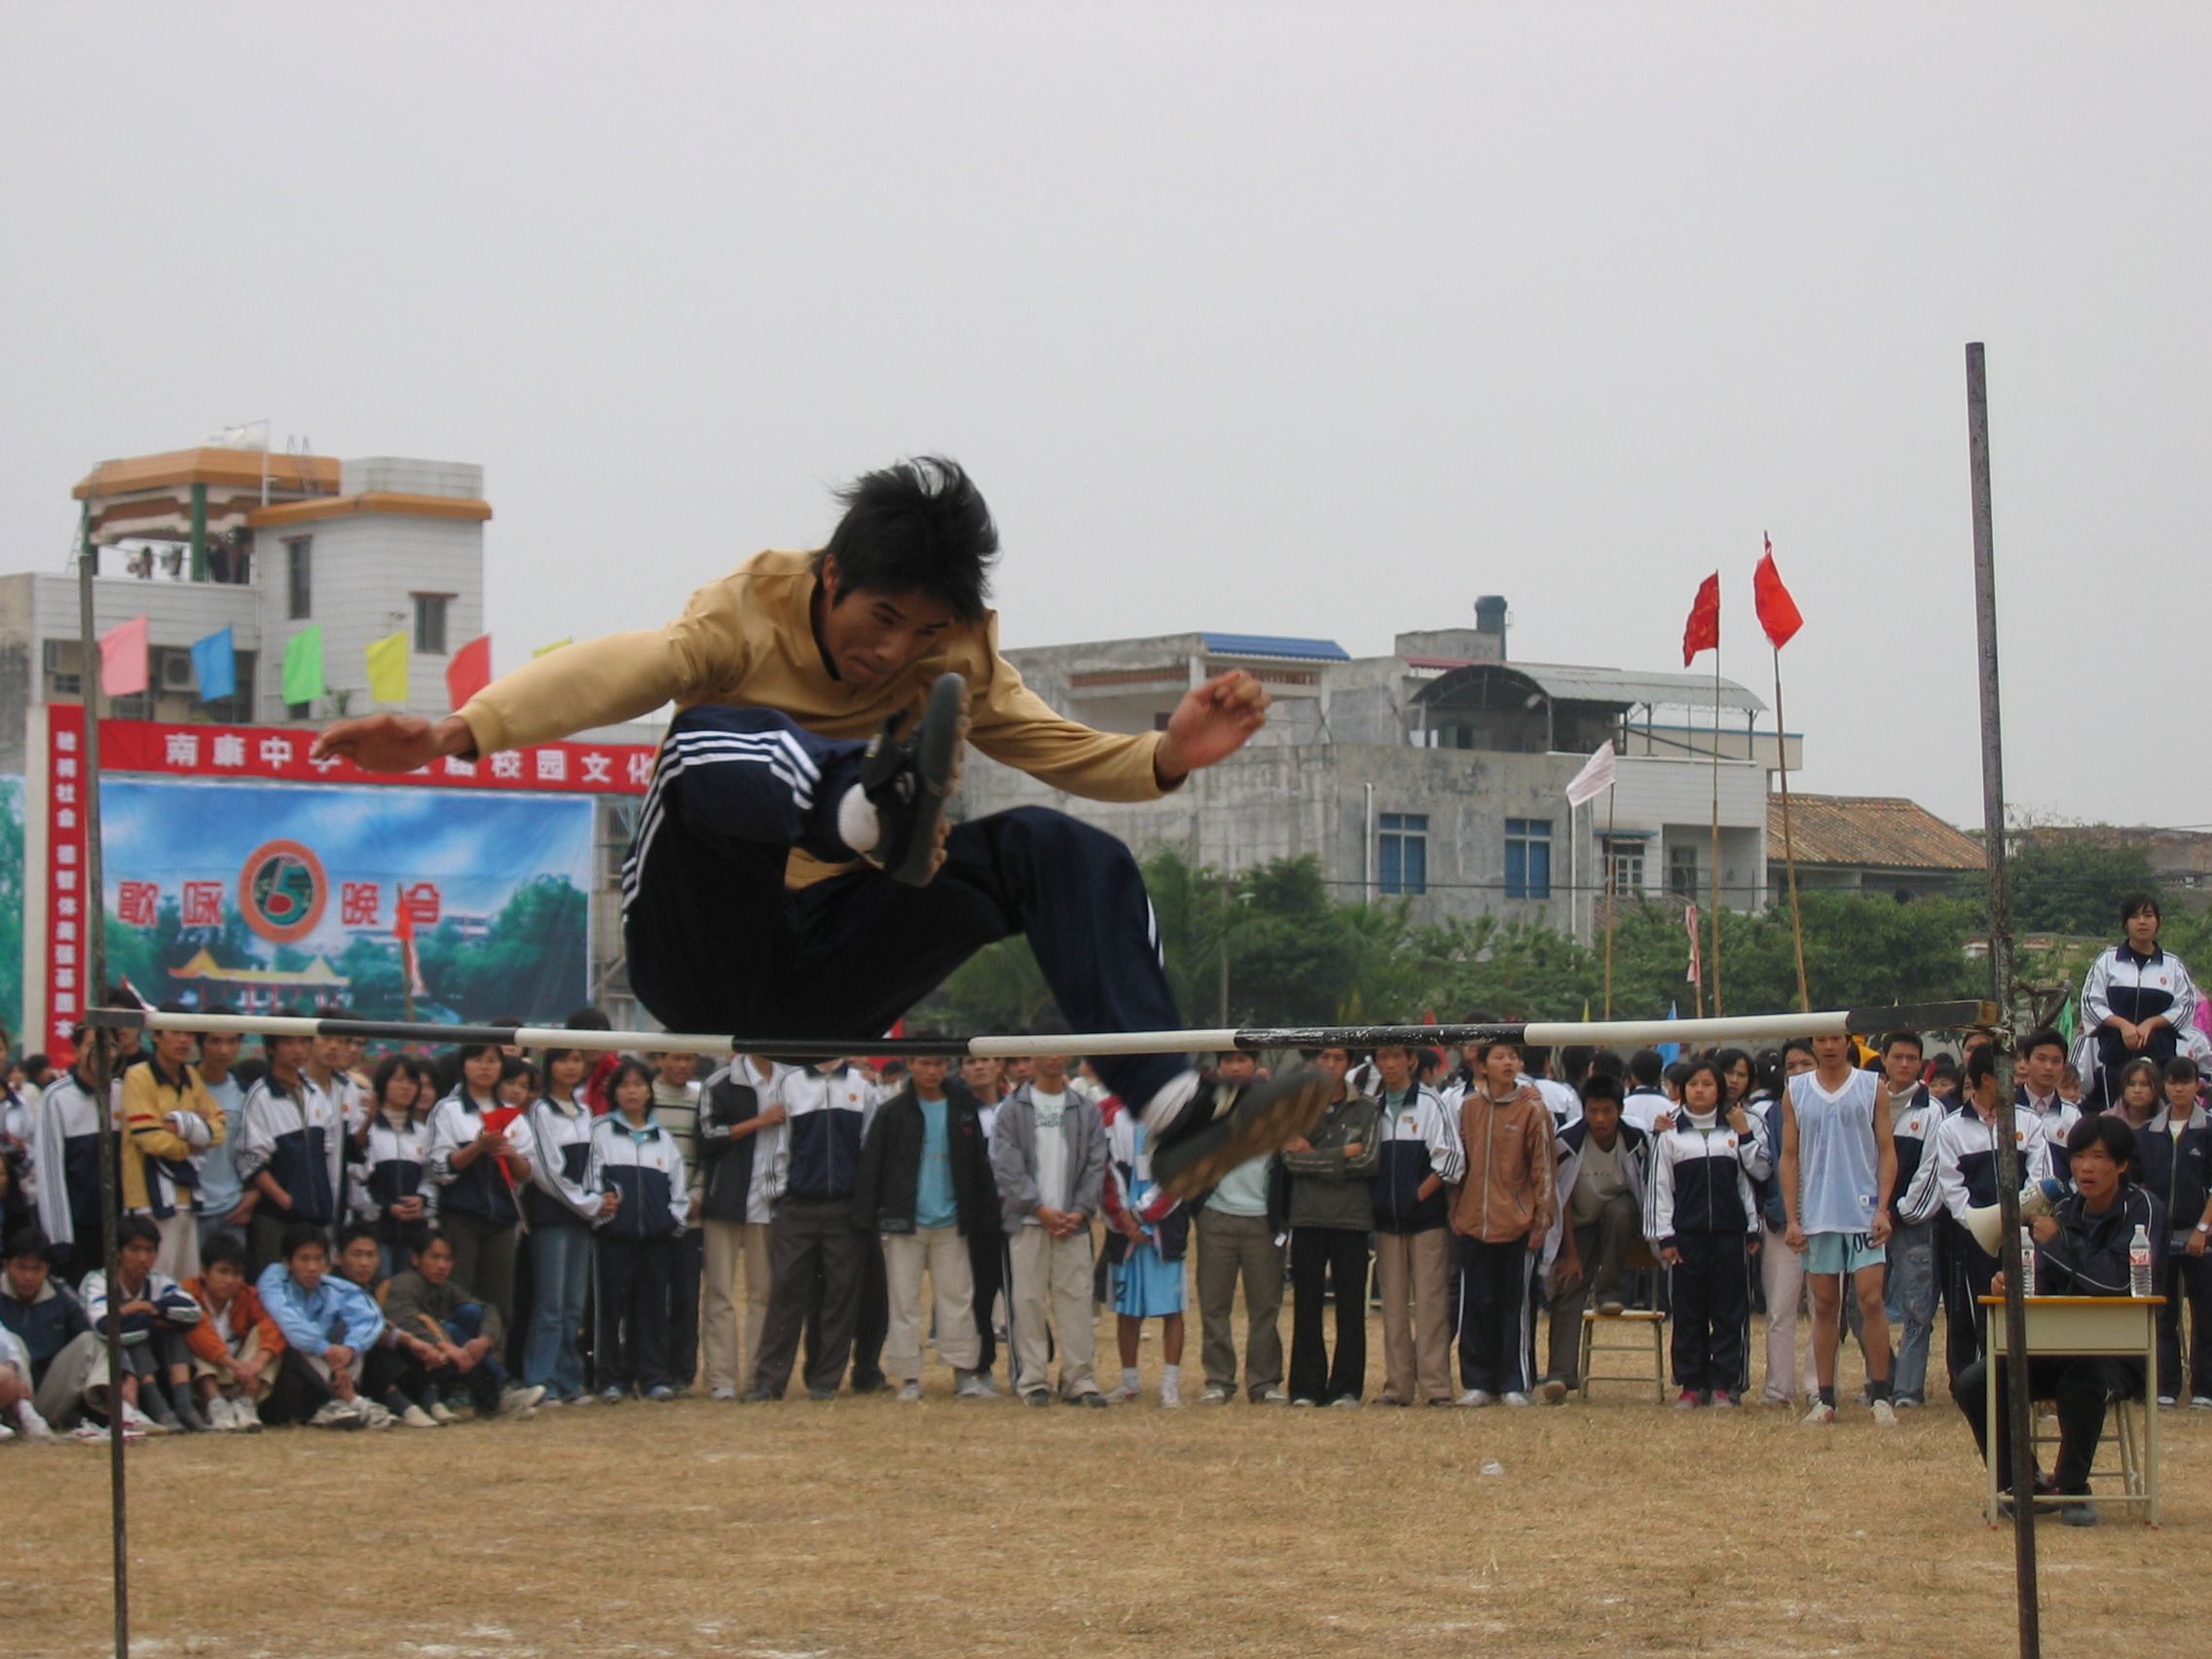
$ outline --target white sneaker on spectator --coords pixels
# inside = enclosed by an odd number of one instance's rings
[[[16,1439],[16,1430],[0,1422],[0,1445]]]
[[[1891,1401],[1887,1397],[1872,1401],[1871,1412],[1873,1420],[1878,1427],[1891,1428],[1898,1426],[1898,1419]]]
[[[146,1416],[134,1406],[126,1401],[123,1407],[125,1430],[127,1439],[154,1435],[165,1435],[169,1432],[166,1427]]]
[[[721,1402],[734,1402],[737,1398],[737,1392],[734,1386],[726,1385],[717,1385],[709,1391],[711,1400]]]
[[[1360,1409],[1362,1403],[1358,1397],[1351,1395],[1341,1395],[1329,1402],[1331,1409]]]
[[[256,1403],[240,1396],[230,1401],[234,1428],[239,1432],[253,1434],[260,1433],[264,1427]]]
[[[956,1374],[955,1396],[961,1398],[998,1398],[998,1391],[989,1373],[978,1370],[958,1370]]]
[[[400,1415],[399,1421],[410,1428],[423,1429],[436,1429],[443,1426],[418,1404],[410,1403],[405,1412]]]
[[[1283,1405],[1288,1403],[1290,1397],[1279,1385],[1266,1388],[1258,1397],[1256,1403],[1266,1405]]]
[[[30,1400],[24,1399],[18,1406],[18,1431],[27,1443],[53,1443],[58,1438],[46,1419],[38,1413]]]
[[[208,1399],[201,1409],[210,1432],[234,1432],[237,1426],[232,1412],[230,1400],[218,1394]]]
[[[365,1426],[371,1430],[384,1430],[395,1427],[399,1419],[388,1409],[376,1401],[359,1401]]]
[[[1104,1397],[1108,1402],[1117,1404],[1134,1402],[1140,1397],[1141,1389],[1124,1383],[1106,1391]]]
[[[502,1419],[518,1419],[530,1414],[546,1393],[541,1384],[518,1387],[509,1387],[502,1393],[497,1415]]]
[[[1531,1406],[1533,1402],[1528,1393],[1520,1390],[1509,1390],[1502,1397],[1502,1403],[1508,1407],[1523,1408]]]
[[[1836,1408],[1816,1398],[1810,1410],[1802,1420],[1807,1424],[1831,1424],[1836,1421]]]
[[[310,1426],[350,1430],[364,1428],[367,1419],[356,1403],[335,1398],[324,1403],[310,1419]]]
[[[1203,1391],[1199,1399],[1201,1405],[1223,1405],[1233,1402],[1235,1390],[1217,1385],[1208,1385]]]
[[[1495,1403],[1495,1397],[1487,1390],[1476,1387],[1467,1389],[1454,1402],[1456,1406],[1464,1408],[1479,1408],[1488,1407]]]
[[[106,1444],[110,1435],[105,1427],[85,1419],[73,1426],[68,1432],[68,1438],[75,1442],[85,1444]]]
[[[1185,1403],[1180,1399],[1179,1383],[1164,1382],[1161,1385],[1159,1405],[1164,1409],[1182,1409]]]

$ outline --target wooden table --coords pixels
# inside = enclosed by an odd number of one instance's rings
[[[2023,1299],[2025,1348],[2029,1357],[2088,1357],[2140,1358],[2145,1362],[2144,1441],[2140,1469],[2128,1471],[2129,1457],[2123,1454],[2123,1495],[2090,1500],[2143,1506],[2146,1525],[2158,1525],[2157,1367],[2157,1315],[2164,1298],[2032,1296]],[[1987,1310],[1986,1379],[1990,1454],[1987,1459],[1986,1518],[1993,1527],[1999,1523],[2000,1473],[1995,1453],[1999,1413],[2009,1408],[2000,1395],[1998,1360],[2007,1356],[2009,1340],[2008,1308],[2004,1296],[1983,1296],[1978,1300]],[[2116,1413],[2122,1402],[2116,1400],[2107,1409]]]

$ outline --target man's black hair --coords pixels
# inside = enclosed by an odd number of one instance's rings
[[[1985,1079],[1994,1077],[1996,1070],[1996,1052],[1993,1045],[1985,1045],[1972,1051],[1966,1059],[1964,1073],[1966,1084],[1970,1090],[1977,1087]]]
[[[1622,1102],[1622,1092],[1618,1079],[1602,1072],[1593,1071],[1582,1083],[1578,1088],[1585,1105],[1593,1099],[1606,1099],[1617,1105]]]
[[[1591,1076],[1604,1076],[1618,1082],[1626,1075],[1626,1066],[1621,1056],[1613,1050],[1601,1050],[1590,1061],[1589,1070]]]
[[[1662,1075],[1665,1083],[1673,1087],[1674,1090],[1678,1094],[1683,1082],[1690,1073],[1692,1061],[1679,1059],[1666,1066]]]
[[[2123,933],[2127,921],[2139,913],[2147,911],[2162,920],[2162,911],[2156,896],[2146,891],[2134,891],[2123,896],[2120,904],[2120,922]]]
[[[924,455],[863,475],[837,493],[845,511],[826,546],[815,557],[818,576],[829,559],[836,560],[839,595],[858,592],[891,595],[918,591],[942,606],[961,623],[980,621],[989,590],[989,570],[999,551],[999,536],[985,501],[962,467],[948,459]]]
[[[1879,1051],[1885,1057],[1892,1049],[1902,1043],[1908,1043],[1916,1050],[1925,1053],[1925,1043],[1917,1031],[1901,1028],[1888,1033],[1882,1038]]]
[[[117,1247],[135,1241],[151,1243],[157,1246],[161,1243],[160,1230],[149,1217],[141,1215],[125,1215],[120,1220],[117,1230]]]
[[[2165,1063],[2161,1079],[2165,1083],[2201,1082],[2195,1062],[2185,1056],[2179,1055]]]
[[[1816,1057],[1810,1038],[1800,1036],[1788,1038],[1782,1047],[1781,1053],[1786,1073],[1788,1055],[1793,1051],[1803,1052],[1809,1057]]]
[[[364,1222],[349,1223],[339,1230],[336,1236],[333,1254],[342,1252],[351,1243],[361,1239],[378,1242],[375,1226]]]
[[[203,1272],[213,1266],[227,1263],[232,1266],[243,1276],[247,1276],[248,1255],[246,1243],[242,1236],[232,1231],[223,1231],[212,1235],[202,1248],[201,1255]]]
[[[322,1249],[327,1256],[330,1252],[326,1231],[321,1227],[312,1223],[298,1222],[286,1227],[281,1236],[279,1251],[280,1257],[288,1265],[301,1250],[311,1245]]]
[[[1559,1050],[1560,1080],[1578,1088],[1584,1079],[1589,1075],[1598,1051],[1589,1045],[1568,1045]]]
[[[2019,1057],[2024,1060],[2030,1057],[2041,1049],[2047,1047],[2056,1047],[2063,1058],[2067,1050],[2066,1039],[2056,1030],[2048,1026],[2032,1031],[2021,1044],[2018,1051]]]
[[[1634,1051],[1628,1059],[1628,1074],[1641,1088],[1657,1089],[1664,1076],[1665,1062],[1656,1048],[1644,1047]]]
[[[34,1256],[51,1260],[52,1244],[48,1236],[38,1226],[25,1224],[8,1235],[5,1250],[5,1259],[12,1260]]]
[[[611,1030],[611,1021],[608,1014],[596,1007],[586,1007],[571,1013],[564,1022],[565,1028],[571,1030]]]
[[[1553,1051],[1547,1047],[1532,1047],[1525,1044],[1520,1046],[1523,1068],[1526,1074],[1533,1078],[1547,1078],[1550,1074],[1550,1067]]]
[[[2132,1166],[2137,1138],[2134,1128],[2120,1114],[2107,1112],[2083,1117],[2075,1124],[2067,1138],[2068,1158],[2080,1155],[2101,1144],[2117,1165]]]

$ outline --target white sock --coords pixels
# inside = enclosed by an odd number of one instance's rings
[[[1180,1368],[1178,1364],[1166,1364],[1162,1366],[1161,1381],[1161,1390],[1163,1394],[1173,1394],[1179,1389]]]
[[[1122,1371],[1122,1382],[1124,1389],[1133,1395],[1140,1391],[1140,1380],[1138,1367],[1124,1367]]]
[[[1140,1110],[1140,1120],[1149,1136],[1157,1136],[1174,1124],[1184,1108],[1194,1097],[1199,1085],[1199,1074],[1195,1070],[1188,1070],[1179,1074],[1152,1097]]]
[[[880,827],[875,809],[859,785],[852,785],[839,801],[837,812],[837,830],[840,841],[855,852],[865,854],[875,847],[880,837]]]

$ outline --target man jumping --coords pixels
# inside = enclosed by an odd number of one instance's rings
[[[1250,675],[1231,671],[1188,691],[1161,731],[1134,736],[1097,732],[1061,717],[1029,689],[998,650],[995,613],[984,606],[999,538],[983,498],[956,463],[927,457],[865,475],[839,494],[846,511],[822,550],[761,553],[695,594],[682,616],[663,629],[604,636],[533,660],[441,720],[384,714],[334,723],[313,746],[374,771],[410,772],[445,756],[472,757],[547,742],[677,704],[621,877],[631,984],[646,1008],[671,1030],[849,1040],[876,1038],[983,944],[1025,933],[1063,1013],[1079,1030],[1178,1029],[1140,869],[1121,841],[1056,811],[1028,806],[952,825],[943,810],[957,784],[963,742],[1059,790],[1099,800],[1155,800],[1239,749],[1265,721],[1270,697]],[[1218,1089],[1176,1055],[1096,1056],[1094,1067],[1154,1136],[1156,1180],[1185,1197],[1309,1128],[1325,1107],[1328,1086],[1309,1070],[1256,1088]]]

